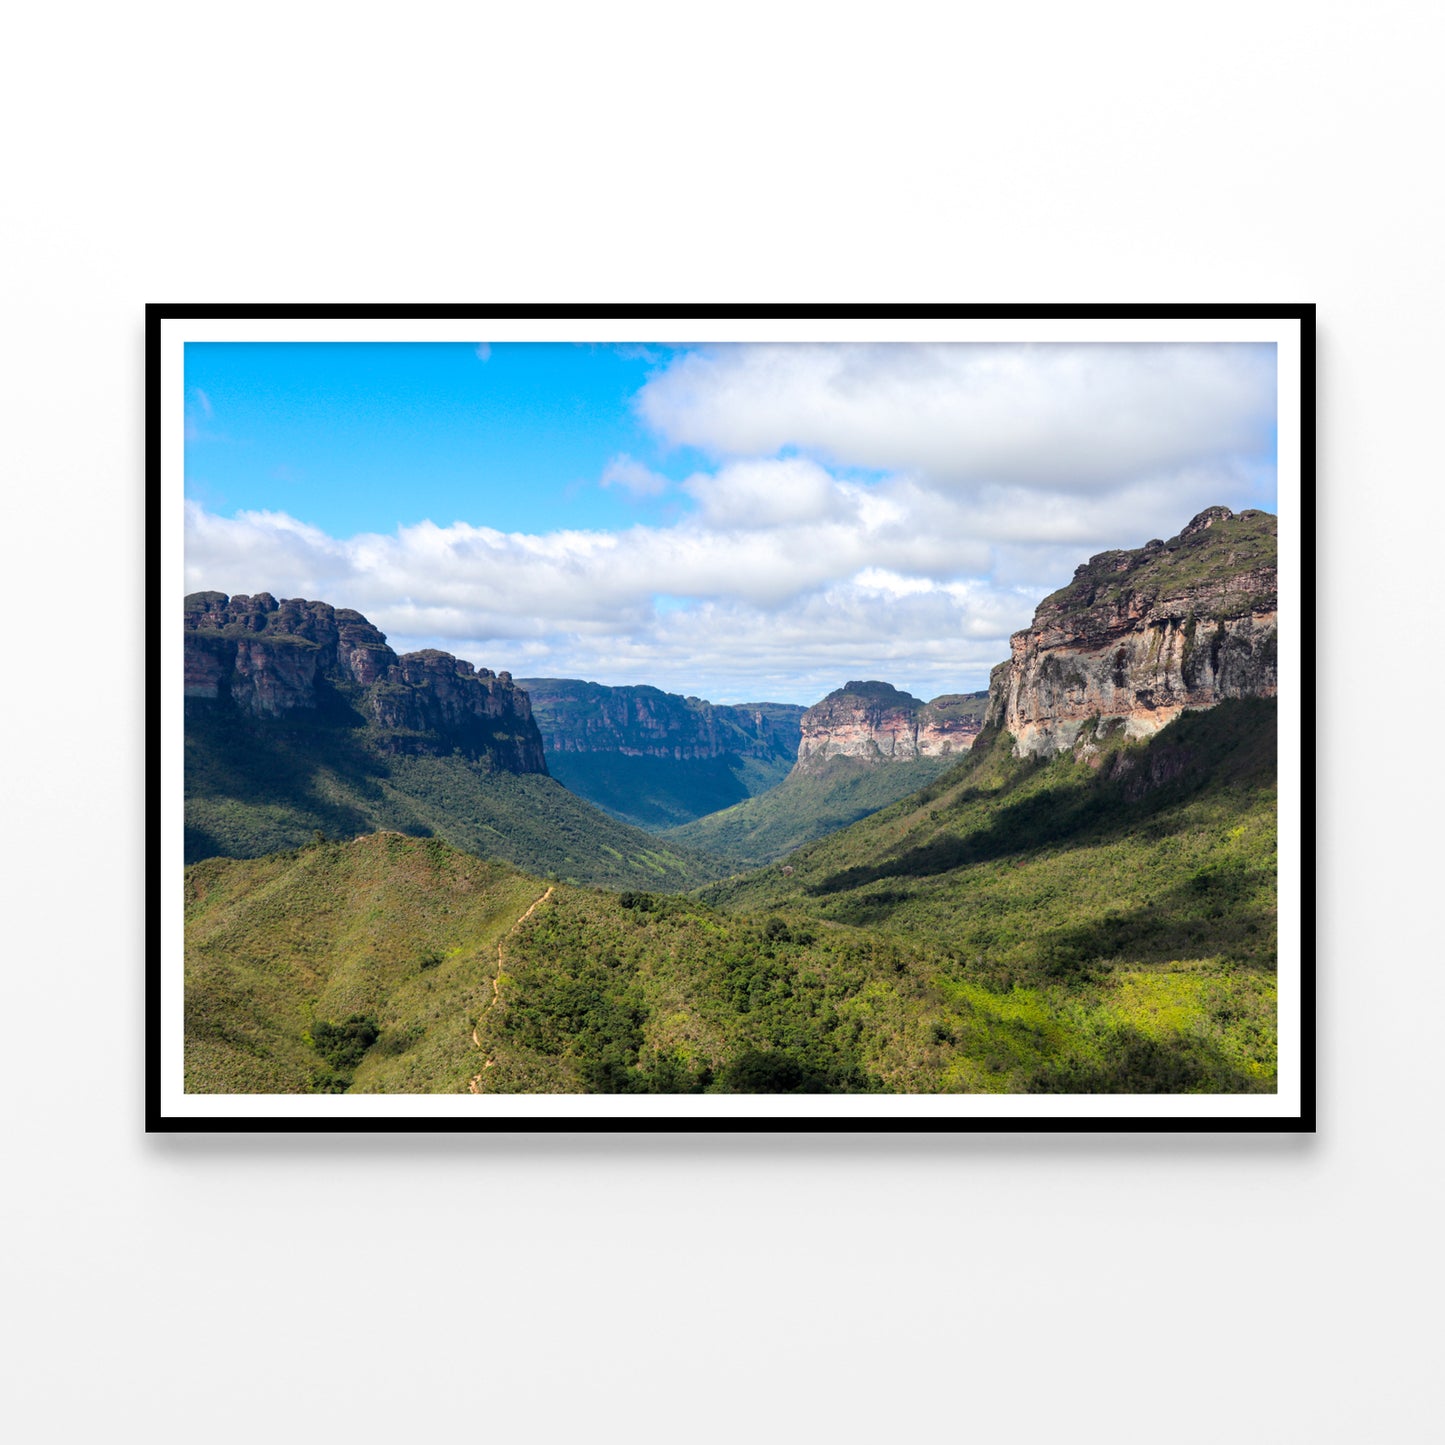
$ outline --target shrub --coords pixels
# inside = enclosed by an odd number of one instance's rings
[[[379,1036],[379,1026],[375,1016],[355,1014],[340,1024],[325,1022],[314,1023],[311,1030],[313,1042],[317,1050],[335,1070],[352,1071]]]

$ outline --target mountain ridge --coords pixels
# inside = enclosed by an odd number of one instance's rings
[[[1032,624],[1011,637],[1011,657],[992,671],[987,721],[1001,720],[1021,754],[1049,755],[1073,746],[1090,727],[1096,733],[1121,725],[1131,739],[1151,736],[1188,709],[1206,708],[1228,698],[1269,697],[1277,692],[1277,517],[1254,508],[1235,514],[1226,506],[1212,506],[1199,513],[1172,539],[1097,554],[1078,566],[1070,583],[1040,601]]]
[[[482,858],[500,860],[534,874],[595,885],[681,890],[718,873],[712,859],[679,850],[598,810],[550,776],[527,694],[506,673],[480,668],[433,649],[398,656],[361,613],[307,600],[199,592],[185,602],[185,856],[188,863],[212,856],[256,857],[310,843],[316,835],[348,839],[380,829],[445,840]]]
[[[191,702],[228,703],[250,718],[278,720],[297,712],[317,712],[343,705],[343,697],[376,732],[376,744],[385,751],[445,756],[455,751],[509,773],[547,773],[543,744],[525,692],[514,685],[509,672],[495,673],[433,648],[398,656],[384,637],[361,613],[302,598],[277,600],[269,593],[230,596],[219,592],[199,592],[185,597],[184,696]]]
[[[845,756],[872,763],[915,760],[925,757],[947,757],[967,750],[981,729],[988,693],[944,694],[926,703],[884,681],[850,681],[809,708],[802,716],[796,769],[805,772],[815,770],[831,758]]]

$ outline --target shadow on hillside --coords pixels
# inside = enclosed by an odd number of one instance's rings
[[[1166,1040],[1155,1039],[1131,1027],[1117,1028],[1097,1058],[1072,1055],[1038,1069],[1029,1080],[1027,1093],[1138,1095],[1196,1093],[1223,1094],[1274,1092],[1273,1088],[1238,1068],[1207,1040],[1179,1033]]]
[[[1241,962],[1274,963],[1275,912],[1255,902],[1268,889],[1271,879],[1265,872],[1236,862],[1202,868],[1183,884],[1145,906],[1125,912],[1111,912],[1090,921],[1054,930],[1039,941],[1038,960],[1050,974],[1061,976],[1083,971],[1103,960],[1125,959],[1132,963],[1156,964],[1199,955],[1201,950]]]
[[[1276,911],[1257,900],[1267,898],[1271,877],[1263,870],[1235,862],[1203,867],[1185,882],[1136,909],[1115,912],[1040,934],[1034,945],[1034,965],[1048,977],[1063,979],[1084,975],[1101,963],[1115,959],[1143,965],[1168,963],[1181,958],[1216,956],[1251,966],[1272,966],[1275,960]],[[885,925],[897,909],[918,897],[907,890],[884,889],[841,900],[829,912],[829,917],[854,926]]]
[[[185,771],[187,802],[205,807],[205,816],[187,819],[185,862],[213,855],[249,856],[305,840],[316,827],[330,836],[348,837],[371,831],[376,825],[363,810],[367,804],[382,806],[385,800],[379,779],[388,773],[385,762],[367,753],[346,718],[328,717],[322,727],[309,720],[295,725],[253,722],[198,708],[187,709]],[[291,820],[286,825],[264,826],[243,814],[279,810]],[[321,785],[328,774],[362,807],[339,799]]]
[[[872,865],[859,865],[834,872],[806,889],[817,898],[858,888],[877,881],[932,876],[1049,847],[1097,845],[1117,841],[1149,825],[1154,834],[1177,831],[1168,825],[1167,812],[1212,785],[1271,784],[1276,772],[1273,704],[1251,700],[1223,703],[1208,713],[1186,716],[1128,755],[1130,769],[1113,778],[1093,774],[1032,792],[1001,807],[988,825],[971,831],[942,833],[928,842]],[[987,796],[1002,798],[1024,786],[1035,773],[1025,766],[997,794],[983,795],[971,788],[951,805],[955,810]]]

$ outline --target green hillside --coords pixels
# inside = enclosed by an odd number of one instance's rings
[[[404,1092],[463,1086],[474,1055],[468,1019],[481,1011],[495,973],[497,941],[545,886],[503,864],[484,862],[440,842],[378,833],[345,843],[317,845],[250,861],[214,857],[186,869],[185,1080],[190,1092],[331,1092],[345,1089],[357,1074],[393,1077]]]
[[[1012,759],[1006,734],[987,733],[967,758],[913,797],[793,853],[787,862],[683,896],[549,885],[429,841],[382,835],[249,861],[209,860],[187,870],[187,1087],[230,1090],[477,1091],[730,1092],[1227,1092],[1272,1090],[1276,1060],[1274,704],[1249,700],[1185,716],[1143,745],[1107,739],[1094,768],[1065,756],[1044,763]]]
[[[188,862],[211,856],[256,857],[312,841],[318,831],[329,838],[348,838],[382,829],[439,838],[484,857],[505,861],[535,874],[600,885],[685,889],[718,875],[720,868],[709,860],[610,818],[543,773],[518,774],[490,768],[461,756],[389,754],[378,748],[371,728],[342,725],[325,713],[292,715],[284,723],[244,717],[208,704],[187,705],[185,740],[185,855]]]
[[[735,870],[757,867],[781,857],[805,843],[850,824],[929,783],[954,762],[953,758],[928,757],[906,762],[873,763],[839,755],[807,772],[793,772],[775,787],[724,810],[660,834],[667,844],[716,856]]]
[[[186,1088],[196,1092],[477,1092],[877,1090],[900,1077],[890,1060],[888,1078],[868,1066],[865,1021],[875,1004],[863,998],[870,988],[896,989],[901,964],[914,954],[855,929],[825,928],[817,939],[776,919],[726,919],[692,899],[632,892],[614,894],[545,883],[430,841],[380,833],[344,844],[320,844],[256,860],[209,859],[186,870]]]
[[[1206,1079],[1234,1081],[1218,1087],[1273,1088],[1277,885],[1276,705],[1251,698],[1184,715],[1147,742],[1129,745],[1116,733],[1088,766],[1066,754],[1047,762],[1012,758],[1009,736],[994,727],[962,762],[920,793],[789,856],[785,864],[704,888],[702,898],[725,911],[779,910],[938,947],[949,959],[937,977],[941,1029],[954,1040],[977,1040],[977,1011],[1010,1023],[1010,1046],[992,1056],[989,1071],[1016,1078],[1021,1061],[1032,1060],[1026,1088],[1089,1091],[1147,1087],[1196,1088]],[[957,1059],[949,1068],[961,1078],[971,1066]]]
[[[509,955],[498,1008],[481,1025],[488,1090],[1047,1092],[1269,1092],[1276,1076],[1276,803],[1273,701],[1238,701],[1183,718],[1145,744],[1098,737],[1094,762],[1013,760],[1009,737],[992,730],[963,762],[912,797],[790,855],[786,864],[717,884],[692,899],[561,892],[532,918]]]

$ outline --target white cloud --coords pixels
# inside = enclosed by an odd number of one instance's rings
[[[624,452],[612,459],[603,470],[599,484],[604,488],[621,487],[635,498],[660,496],[670,485],[668,478],[651,470]]]
[[[847,519],[858,515],[859,499],[856,489],[841,488],[822,468],[805,458],[749,460],[725,466],[715,474],[698,474],[683,484],[683,489],[698,503],[703,523],[726,530],[749,530]]]
[[[1014,486],[1077,495],[1229,459],[1269,453],[1275,412],[1275,359],[1272,345],[782,345],[715,346],[684,353],[645,385],[638,398],[639,414],[664,438],[724,457],[754,457],[796,447],[832,464],[910,473],[930,487]]]
[[[427,522],[385,534],[336,539],[281,512],[249,512],[222,519],[195,502],[187,503],[186,588],[315,598],[361,610],[403,648],[441,646],[476,663],[525,674],[578,675],[616,683],[640,681],[724,700],[777,699],[810,702],[861,671],[917,687],[930,678],[936,692],[962,687],[1007,652],[1007,632],[1028,622],[1032,604],[1014,593],[994,596],[986,582],[944,584],[934,579],[987,571],[988,547],[911,530],[889,504],[866,508],[855,500],[818,520],[816,504],[764,527],[713,526],[701,515],[667,527],[636,527],[615,533],[575,531],[533,535]]]

